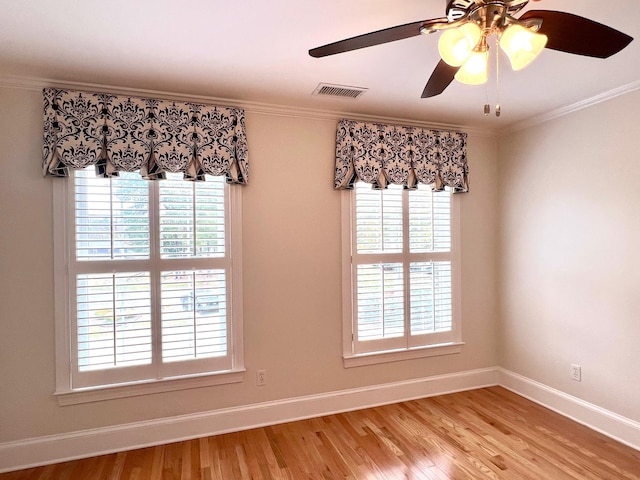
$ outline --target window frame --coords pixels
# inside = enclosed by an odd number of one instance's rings
[[[230,326],[228,341],[231,364],[229,369],[217,371],[193,372],[181,373],[178,368],[169,368],[170,376],[83,387],[74,386],[74,360],[77,354],[73,350],[75,342],[71,336],[75,335],[73,318],[75,295],[74,288],[76,281],[70,260],[75,253],[74,173],[67,178],[53,180],[53,210],[54,298],[56,385],[54,394],[60,405],[66,405],[207,386],[240,382],[244,380],[243,317],[242,280],[242,188],[226,184],[225,188],[228,205],[226,212],[225,225],[229,255],[224,261],[228,267],[230,293],[227,291]],[[158,203],[158,180],[149,182],[151,243],[151,249],[156,248],[159,210]],[[141,264],[151,265],[150,273],[161,271],[163,263],[168,261],[159,259],[155,266],[152,260],[142,260]],[[203,363],[196,359],[194,365]],[[159,277],[151,283],[159,283]],[[183,259],[187,264],[192,259]],[[161,322],[153,317],[152,322]],[[156,292],[161,292],[158,284]],[[114,260],[116,264],[122,261]]]
[[[464,343],[462,339],[462,307],[460,228],[460,202],[459,195],[451,195],[451,250],[450,254],[452,277],[452,331],[446,340],[430,343],[415,344],[415,337],[428,337],[424,335],[411,336],[407,331],[402,338],[406,345],[398,348],[376,350],[357,353],[355,347],[355,330],[357,321],[354,297],[356,292],[354,270],[358,264],[352,262],[354,246],[355,204],[356,189],[341,191],[342,271],[342,301],[343,363],[346,368],[420,358],[461,353]],[[407,196],[403,194],[403,215],[408,205]],[[433,260],[441,259],[443,255],[434,251]],[[403,251],[403,255],[410,260],[411,254]],[[403,228],[405,236],[408,231],[406,223]],[[405,301],[410,292],[405,290]],[[435,333],[435,338],[441,337]],[[405,311],[405,316],[409,313]]]

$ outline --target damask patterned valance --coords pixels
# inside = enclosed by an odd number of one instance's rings
[[[185,180],[204,180],[204,175],[226,176],[229,183],[244,184],[248,183],[248,153],[243,109],[143,98],[45,88],[43,92],[44,100],[44,130],[43,173],[50,176],[67,176],[70,169],[80,169],[93,164],[99,176],[114,176],[119,171],[139,171],[143,178],[151,180],[165,178],[165,172],[183,172]]]
[[[446,186],[454,192],[468,192],[467,133],[432,130],[417,127],[399,126],[360,122],[349,120],[341,120],[338,125],[336,139],[335,189],[352,189],[355,181],[361,181],[373,184],[373,188],[384,188],[389,184],[399,184],[409,188],[416,188],[418,182],[429,185],[436,191],[444,190]]]

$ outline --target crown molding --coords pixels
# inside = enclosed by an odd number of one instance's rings
[[[344,118],[366,122],[374,122],[405,125],[432,129],[454,131],[463,131],[471,136],[497,138],[495,131],[488,129],[470,127],[462,125],[429,122],[414,119],[358,114],[346,111],[338,111],[296,107],[291,105],[283,105],[255,102],[210,96],[192,95],[181,93],[124,87],[120,86],[78,82],[73,82],[43,78],[0,75],[0,86],[25,90],[39,90],[48,87],[89,91],[93,92],[156,98],[179,101],[215,104],[241,108],[250,113],[295,118],[301,118],[325,121],[338,121]]]
[[[498,138],[520,131],[527,129],[532,127],[570,114],[627,94],[636,91],[640,89],[640,81],[636,81],[631,83],[602,93],[584,100],[532,117],[520,122],[517,122],[498,132]]]
[[[396,124],[442,130],[463,131],[473,137],[499,138],[567,115],[640,89],[640,81],[636,81],[572,104],[537,115],[497,130],[442,123],[438,123],[398,117],[390,117],[360,114],[344,111],[303,108],[293,106],[255,102],[211,96],[193,95],[181,93],[99,84],[67,81],[41,78],[0,75],[0,86],[25,90],[39,90],[48,87],[83,90],[124,95],[131,95],[181,101],[217,104],[242,108],[248,113],[326,121],[338,121],[344,118],[360,121]]]

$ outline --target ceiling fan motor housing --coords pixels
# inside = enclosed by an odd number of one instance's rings
[[[490,6],[499,7],[503,15],[514,15],[524,8],[530,0],[449,0],[447,4],[446,11],[447,18],[451,22],[461,19],[471,14],[473,11],[478,9],[490,11]]]

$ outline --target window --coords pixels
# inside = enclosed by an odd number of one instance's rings
[[[428,186],[421,184],[417,190],[408,190],[393,184],[384,190],[373,190],[369,184],[358,182],[353,190],[344,193],[343,212],[343,252],[344,358],[347,366],[460,351],[459,296],[458,278],[459,266],[457,246],[457,219],[455,202],[449,192],[432,192]]]
[[[163,383],[162,390],[176,387],[170,380],[181,379],[180,388],[188,387],[184,377],[197,379],[200,387],[204,376],[210,384],[238,381],[237,373],[243,370],[242,361],[239,230],[239,187],[229,188],[224,177],[208,177],[205,182],[182,181],[182,174],[167,174],[167,180],[145,181],[136,173],[121,172],[119,177],[97,178],[92,166],[73,174],[55,196],[57,211],[66,221],[55,223],[66,225],[56,234],[57,270],[58,331],[65,331],[65,338],[58,337],[58,394],[107,387],[121,388],[124,384]]]

